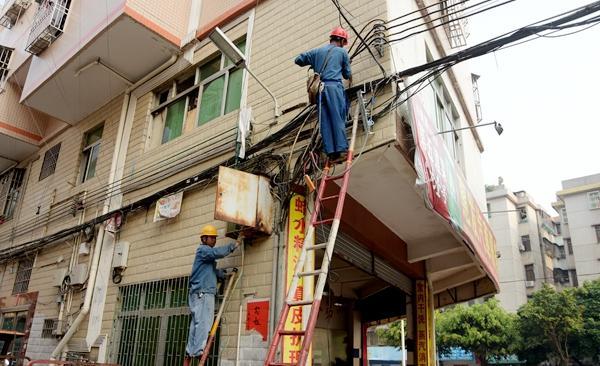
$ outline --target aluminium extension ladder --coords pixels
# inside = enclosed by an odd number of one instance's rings
[[[322,297],[336,240],[349,180],[353,160],[353,156],[360,106],[363,105],[362,95],[359,91],[359,98],[354,115],[351,140],[343,172],[338,175],[330,175],[331,166],[328,161],[323,171],[323,176],[320,182],[314,208],[303,244],[300,256],[296,264],[293,277],[274,333],[264,365],[269,366],[304,366],[307,360],[318,316],[320,304]],[[302,347],[296,363],[275,362],[276,353],[281,341],[284,336],[293,336],[302,337]],[[308,321],[304,330],[285,330],[285,324],[291,308],[305,306],[311,305]],[[312,299],[307,299],[293,300],[298,286],[299,278],[318,275],[317,283]],[[323,259],[320,268],[312,271],[303,271],[308,251],[318,250],[324,249]],[[331,228],[327,242],[315,245],[309,244],[314,240],[315,228],[325,224],[331,224]],[[320,214],[324,201],[337,199],[335,214],[333,218],[320,219]],[[327,185],[337,180],[342,180],[338,194],[324,197]]]

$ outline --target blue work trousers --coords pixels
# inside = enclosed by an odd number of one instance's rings
[[[341,153],[348,151],[348,144],[345,127],[348,110],[348,105],[343,84],[339,81],[323,81],[324,86],[322,91],[319,95],[319,118],[324,150],[326,154]]]
[[[206,345],[207,339],[214,320],[215,294],[194,292],[189,294],[189,305],[191,312],[191,320],[186,351],[191,357],[197,357],[201,355]]]

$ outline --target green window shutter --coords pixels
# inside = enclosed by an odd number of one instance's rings
[[[246,39],[244,37],[243,39],[235,42],[235,44],[242,53],[243,54],[245,54],[246,43]],[[224,67],[226,67],[232,64],[228,57],[225,56],[225,60]]]
[[[200,67],[200,81],[204,81],[205,80],[212,75],[220,71],[221,56],[219,56]]]
[[[223,96],[224,83],[225,77],[222,76],[205,85],[202,94],[198,125],[201,125],[219,116],[220,116]]]
[[[163,131],[162,143],[165,143],[171,140],[180,136],[182,132],[183,121],[185,110],[185,106],[186,98],[181,98],[181,99],[172,104],[167,107],[167,114],[165,124]]]
[[[225,112],[226,114],[239,108],[240,106],[242,89],[243,69],[238,69],[230,73],[228,83],[227,94],[226,99]]]

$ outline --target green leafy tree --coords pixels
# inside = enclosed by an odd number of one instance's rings
[[[377,328],[376,333],[379,339],[383,345],[401,347],[401,333],[402,335],[401,321],[395,321],[383,327]],[[404,334],[406,339],[407,335],[406,328],[405,326]]]
[[[502,309],[496,299],[491,299],[483,303],[470,306],[459,305],[437,314],[436,319],[436,340],[439,353],[446,353],[452,347],[458,347],[471,352],[478,358],[483,366],[487,365],[489,358],[507,356],[511,354],[514,346],[516,334],[515,329],[515,316]]]
[[[581,307],[583,318],[583,327],[571,343],[572,357],[580,364],[584,364],[584,361],[588,361],[592,364],[596,365],[600,364],[600,280],[586,282],[579,288],[575,292],[576,303]]]
[[[546,358],[556,358],[564,366],[569,365],[570,355],[569,343],[583,330],[583,316],[582,307],[577,303],[574,290],[566,290],[559,292],[545,284],[542,289],[533,294],[532,298],[518,310],[518,330],[523,341],[517,354],[520,358],[532,363],[539,362],[542,355],[546,352]]]

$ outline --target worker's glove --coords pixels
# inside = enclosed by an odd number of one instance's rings
[[[224,272],[225,276],[229,276],[233,275],[233,274],[238,272],[238,269],[234,267],[232,268],[230,268],[224,269]]]

